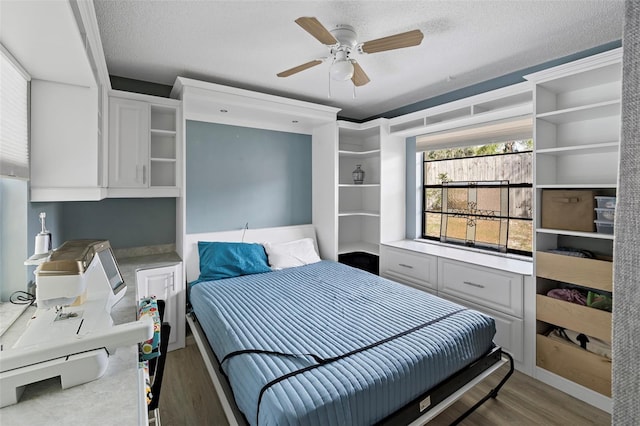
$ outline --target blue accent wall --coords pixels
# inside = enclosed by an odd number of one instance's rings
[[[248,223],[249,228],[258,228],[304,224],[312,222],[312,195],[311,175],[312,165],[311,136],[307,135],[188,120],[186,124],[186,233],[194,233],[241,229]]]
[[[65,241],[75,239],[107,239],[115,249],[175,243],[176,227],[176,200],[172,198],[145,198],[141,199],[119,198],[109,198],[99,201],[65,202],[45,203],[31,202],[29,210],[29,251],[33,253],[35,235],[40,231],[39,212],[47,212],[46,224],[52,234],[53,246],[57,247]]]

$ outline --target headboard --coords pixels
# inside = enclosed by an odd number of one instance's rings
[[[243,229],[237,230],[206,233],[188,234],[184,235],[184,246],[183,259],[185,266],[187,283],[196,280],[199,276],[199,255],[197,245],[198,241],[248,242],[262,243],[266,242],[279,243],[305,238],[312,238],[317,249],[317,245],[314,226],[310,224],[290,226],[255,229]]]

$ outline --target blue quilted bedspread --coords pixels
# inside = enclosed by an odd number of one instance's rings
[[[479,358],[491,348],[496,326],[492,318],[429,294],[335,262],[323,261],[315,264],[272,272],[199,283],[191,287],[190,303],[219,361],[234,352],[255,349],[265,353],[243,353],[226,358],[222,366],[228,378],[238,406],[251,425],[368,425],[380,420],[402,407],[458,370]],[[306,370],[276,382],[264,389],[265,385],[287,374],[302,369]],[[350,353],[356,353],[328,362],[322,361]]]

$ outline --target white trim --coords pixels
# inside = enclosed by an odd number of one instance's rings
[[[535,372],[535,378],[540,381],[585,402],[606,412],[612,414],[612,399],[590,389],[562,377],[540,367],[536,367]]]
[[[537,84],[543,83],[546,81],[553,80],[589,70],[589,69],[598,68],[608,65],[612,65],[620,62],[622,57],[623,48],[619,47],[605,52],[587,57],[561,65],[523,76],[524,78]]]
[[[523,82],[436,106],[389,119],[390,133],[394,135],[408,137],[460,127],[525,115],[533,114],[533,85],[529,82]],[[490,106],[490,109],[482,106]]]
[[[24,68],[16,58],[10,53],[8,49],[6,49],[0,42],[0,51],[13,65],[16,69],[22,76],[27,82],[31,81],[31,76]]]
[[[531,276],[533,273],[533,262],[532,258],[510,254],[494,253],[485,250],[466,247],[459,247],[433,241],[416,239],[417,240],[404,240],[382,243],[385,245],[444,258],[463,262],[518,274],[525,276]]]
[[[186,319],[203,359],[206,368],[212,381],[217,395],[230,426],[237,426],[246,424],[234,401],[232,392],[229,387],[225,379],[220,372],[219,365],[215,356],[208,343],[205,336],[200,327],[193,318],[191,314],[187,314]]]

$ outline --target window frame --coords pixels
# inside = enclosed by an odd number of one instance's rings
[[[438,214],[444,214],[455,216],[455,213],[445,213],[427,208],[427,198],[425,195],[427,189],[439,189],[443,192],[446,183],[434,184],[427,184],[425,171],[426,163],[457,160],[479,157],[501,156],[519,154],[534,152],[531,150],[522,151],[482,155],[457,158],[437,159],[431,160],[427,158],[427,150],[421,153],[422,158],[421,165],[423,171],[421,181],[421,223],[420,238],[425,240],[464,247],[468,247],[484,251],[488,253],[504,253],[532,257],[534,252],[510,248],[508,247],[509,230],[509,221],[514,220],[521,220],[533,223],[534,219],[532,211],[531,217],[523,217],[513,216],[509,213],[505,216],[498,215],[494,218],[507,220],[507,231],[505,251],[500,250],[499,246],[495,246],[485,243],[470,244],[466,241],[464,242],[449,240],[443,240],[442,229],[442,221],[440,225],[440,236],[438,237],[427,235],[426,230],[427,225],[426,220],[427,213]],[[531,176],[531,183],[510,183],[499,185],[498,186],[507,188],[508,194],[511,189],[520,188],[530,188],[533,192],[533,176]],[[469,181],[470,184],[474,183],[479,187],[486,186],[483,181]],[[435,151],[439,149],[433,149],[430,151]],[[532,193],[532,198],[536,195]],[[491,181],[496,182],[501,180]]]

